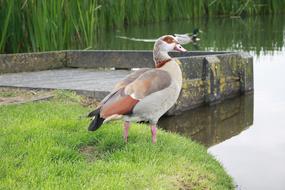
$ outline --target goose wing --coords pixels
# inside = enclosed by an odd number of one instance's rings
[[[171,78],[168,72],[161,70],[155,69],[151,69],[146,71],[137,78],[125,86],[121,87],[105,100],[101,106],[100,115],[103,119],[111,116],[115,114],[122,115],[130,114],[135,106],[140,100],[153,93],[164,89],[168,87],[171,83]]]

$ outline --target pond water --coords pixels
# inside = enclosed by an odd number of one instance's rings
[[[243,51],[249,52],[254,58],[254,95],[249,95],[232,99],[211,107],[207,106],[186,112],[179,116],[160,120],[160,127],[172,131],[177,132],[201,143],[208,147],[208,152],[215,156],[223,165],[227,171],[234,179],[237,185],[237,189],[285,189],[285,78],[285,16],[281,15],[276,17],[232,18],[195,19],[190,21],[168,22],[138,26],[129,26],[125,28],[102,33],[96,49],[152,49],[153,43],[140,42],[121,39],[115,36],[124,36],[148,39],[154,39],[163,34],[183,33],[191,32],[194,27],[198,27],[205,32],[201,35],[201,41],[198,46],[189,45],[185,46],[188,50],[222,51],[226,50]]]

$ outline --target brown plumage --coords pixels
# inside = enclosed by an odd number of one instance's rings
[[[107,104],[102,105],[100,113],[100,117],[105,119],[115,114],[120,115],[130,114],[133,108],[139,101],[139,100],[133,98],[129,95],[127,95],[124,93],[124,89],[123,88],[119,90],[118,91],[110,100],[105,103]]]

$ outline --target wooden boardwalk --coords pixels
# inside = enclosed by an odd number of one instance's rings
[[[0,86],[5,87],[18,87],[22,88],[45,89],[62,89],[73,90],[79,93],[95,97],[101,100],[107,93],[111,91],[115,83],[123,78],[132,71],[124,70],[106,70],[84,69],[69,69],[49,70],[33,72],[13,73],[0,75]]]

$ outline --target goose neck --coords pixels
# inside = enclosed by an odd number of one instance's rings
[[[168,54],[168,52],[162,51],[154,51],[153,53],[153,57],[155,64],[156,67],[160,67],[164,65],[166,63],[171,60],[171,58]]]

